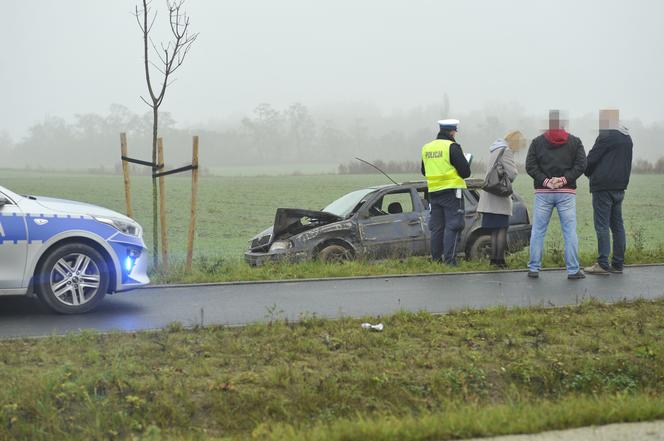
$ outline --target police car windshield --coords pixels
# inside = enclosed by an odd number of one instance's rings
[[[330,204],[321,211],[323,211],[334,214],[340,217],[345,218],[352,213],[354,209],[367,195],[376,191],[376,189],[369,188],[354,191],[343,196]]]
[[[16,194],[5,188],[0,186],[0,196],[4,196],[15,201],[21,200],[22,196]]]

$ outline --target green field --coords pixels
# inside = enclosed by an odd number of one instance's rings
[[[279,320],[279,311],[266,311],[268,323],[239,328],[209,327],[186,330],[176,323],[162,331],[104,335],[88,332],[62,337],[0,341],[0,440],[174,440],[431,441],[568,428],[621,422],[654,420],[664,418],[664,300],[603,305],[592,301],[575,307],[462,310],[445,315],[405,312],[378,318],[323,320],[305,315],[298,324]],[[363,320],[385,323],[384,332],[367,332],[359,326]]]
[[[276,207],[289,207],[320,209],[346,192],[366,186],[386,183],[381,175],[355,175],[343,176],[330,174],[310,176],[205,176],[200,179],[200,196],[198,225],[195,248],[197,257],[222,257],[227,260],[240,259],[251,237],[272,224]],[[57,197],[93,203],[124,212],[124,196],[121,176],[66,175],[62,174],[0,170],[0,184],[18,193]],[[630,248],[656,249],[664,245],[664,199],[655,190],[664,188],[664,175],[634,175],[624,205],[624,215]],[[190,198],[190,180],[185,177],[169,177],[167,183],[169,230],[172,258],[180,260],[184,257]],[[593,253],[596,243],[592,220],[592,210],[587,180],[582,177],[578,194],[578,227],[581,251]],[[135,216],[145,229],[145,241],[151,243],[151,185],[148,177],[133,177]],[[516,189],[528,202],[531,208],[533,195],[530,178],[522,175],[516,182]],[[548,248],[560,248],[562,241],[558,223],[555,219],[547,241]],[[422,177],[415,175],[396,175],[396,180],[416,180]]]

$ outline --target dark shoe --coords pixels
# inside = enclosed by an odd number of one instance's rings
[[[535,271],[528,271],[528,275],[527,273],[528,278],[532,278],[534,279],[539,278],[539,272]]]
[[[589,274],[600,275],[610,275],[610,272],[606,269],[602,267],[599,263],[594,263],[592,266],[584,268],[584,271]]]
[[[577,273],[573,274],[568,274],[568,279],[573,280],[584,279],[585,277],[585,275],[582,270],[579,270]]]
[[[611,266],[610,268],[609,266],[608,272],[614,274],[623,274],[623,268],[619,268]]]

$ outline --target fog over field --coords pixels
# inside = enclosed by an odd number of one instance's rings
[[[581,137],[588,150],[596,135],[598,108],[620,108],[624,123],[632,130],[637,157],[654,161],[661,156],[664,136],[664,61],[660,55],[664,44],[664,3],[658,0],[533,2],[525,0],[451,2],[438,0],[378,1],[245,0],[241,2],[189,0],[185,5],[191,18],[191,30],[201,33],[165,96],[161,125],[168,162],[181,163],[188,159],[191,134],[201,135],[201,162],[208,167],[266,164],[340,164],[356,156],[386,160],[417,160],[421,145],[435,135],[437,118],[456,117],[462,121],[458,140],[465,149],[482,157],[491,141],[511,129],[521,129],[529,138],[537,135],[548,107],[569,110],[571,131]],[[4,56],[0,62],[1,103],[0,108],[0,167],[67,168],[114,167],[119,157],[119,132],[128,131],[130,150],[136,157],[149,155],[151,115],[139,96],[147,96],[143,69],[141,33],[132,14],[137,1],[69,0],[65,2],[35,0],[3,2],[5,22],[2,28]],[[153,33],[155,43],[169,38],[165,1],[153,0],[152,7],[159,11]]]

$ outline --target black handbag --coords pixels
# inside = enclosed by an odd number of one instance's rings
[[[504,152],[507,147],[505,147],[499,154],[494,164],[487,174],[481,189],[495,195],[505,197],[512,195],[513,191],[512,184],[505,171],[502,159]]]

